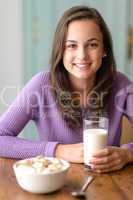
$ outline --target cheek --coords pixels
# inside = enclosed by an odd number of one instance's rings
[[[93,56],[95,57],[93,57],[95,62],[101,64],[102,62],[103,57],[103,53],[99,52],[98,52]]]
[[[103,55],[100,53],[96,53],[98,54],[93,55],[93,61],[94,65],[93,66],[93,70],[96,72],[100,67],[102,63],[102,59]]]
[[[64,65],[68,63],[72,62],[73,58],[73,55],[72,54],[67,52],[68,53],[64,53],[63,59],[63,63]]]

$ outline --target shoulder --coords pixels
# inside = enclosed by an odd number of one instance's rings
[[[31,89],[35,88],[33,89],[40,89],[38,88],[42,89],[40,88],[45,85],[49,85],[50,83],[50,72],[48,71],[44,72],[45,71],[40,72],[33,76],[28,82],[25,87]]]
[[[50,72],[48,71],[44,72],[46,71],[42,71],[33,76],[29,82],[35,83],[34,82],[39,84],[42,83],[47,83],[45,84],[50,83]]]
[[[32,94],[37,95],[41,95],[42,91],[45,86],[50,85],[50,72],[46,72],[42,71],[43,72],[40,72],[33,76],[26,84],[23,88],[21,92],[21,94],[25,95],[25,96],[30,94],[30,95]]]
[[[121,72],[117,71],[115,81],[120,82],[118,81],[122,81],[121,84],[125,84],[132,83],[131,79],[130,81],[129,79],[126,75]]]
[[[127,78],[127,76],[120,72],[116,72],[118,73],[116,74],[112,90],[112,93],[113,91],[112,96],[116,99],[114,100],[120,102],[118,103],[122,102],[126,102],[124,101],[126,100],[130,97],[132,96],[133,99],[133,82]]]
[[[118,72],[116,76],[115,84],[116,83],[114,86],[114,89],[115,93],[114,91],[115,106],[117,109],[119,111],[125,115],[132,121],[133,121],[133,109],[132,111],[133,103],[133,82],[130,80],[123,74],[119,72]]]
[[[118,71],[117,71],[114,81],[114,86],[115,90],[120,90],[126,88],[131,85],[133,84],[133,82],[131,80],[130,81],[126,75]]]

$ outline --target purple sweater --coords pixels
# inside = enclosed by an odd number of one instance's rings
[[[63,144],[78,143],[83,141],[83,132],[81,128],[76,131],[69,128],[66,123],[63,119],[61,113],[57,109],[56,100],[55,102],[53,98],[51,92],[52,88],[50,84],[50,72],[40,72],[31,79],[23,89],[20,93],[16,99],[6,112],[1,116],[0,121],[0,157],[7,157],[21,159],[31,157],[41,154],[48,156],[55,156],[55,151],[56,145],[59,143]],[[133,123],[133,83],[128,80],[123,74],[117,73],[116,79],[114,83],[114,87],[108,104],[109,108],[109,124],[108,145],[120,146],[121,126],[121,119],[124,114]],[[30,140],[24,139],[17,137],[21,131],[29,121],[29,120],[33,120],[37,128],[37,131],[39,135],[38,140]],[[133,142],[128,144],[124,144],[133,151]]]

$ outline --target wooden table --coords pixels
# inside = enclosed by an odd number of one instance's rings
[[[67,175],[66,185],[60,190],[51,194],[34,194],[27,192],[20,188],[16,181],[12,167],[12,165],[15,161],[15,160],[0,158],[0,200],[55,200],[74,200],[75,198],[71,196],[70,192],[75,188],[77,188],[81,186],[85,180],[88,175],[92,175],[92,173],[95,177],[95,180],[90,184],[86,192],[88,200],[133,200],[133,165],[130,165],[126,167],[120,171],[100,175],[95,173],[89,172],[85,170],[84,165],[80,164],[72,164],[70,169]]]

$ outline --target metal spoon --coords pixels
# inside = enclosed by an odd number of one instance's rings
[[[74,191],[71,192],[72,196],[79,198],[85,198],[85,191],[90,183],[94,180],[94,177],[92,176],[88,176],[88,177],[84,184],[80,190]]]

